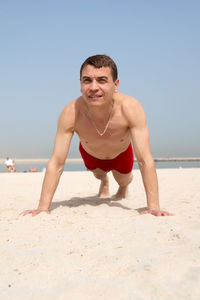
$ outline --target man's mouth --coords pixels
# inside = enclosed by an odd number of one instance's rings
[[[93,99],[94,99],[102,97],[102,95],[89,95],[88,98]]]

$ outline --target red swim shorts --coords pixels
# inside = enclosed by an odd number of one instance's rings
[[[95,170],[93,169],[99,168],[106,172],[113,170],[117,170],[119,172],[124,174],[129,173],[131,172],[133,167],[134,162],[134,158],[132,146],[131,142],[126,151],[121,153],[116,157],[114,159],[106,160],[99,159],[87,153],[80,143],[79,146],[79,150],[84,161],[86,168],[90,170]]]

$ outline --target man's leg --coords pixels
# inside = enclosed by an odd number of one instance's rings
[[[92,171],[94,175],[97,179],[101,180],[100,189],[99,187],[99,192],[98,196],[101,198],[105,198],[110,196],[109,191],[109,182],[107,174],[108,173],[98,168],[94,170],[92,170]]]
[[[120,199],[125,198],[128,196],[128,186],[131,182],[133,178],[132,172],[125,174],[123,174],[115,170],[112,170],[113,175],[115,179],[119,185],[118,191],[117,192],[115,196],[116,199]]]

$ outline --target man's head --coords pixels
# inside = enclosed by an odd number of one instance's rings
[[[107,67],[110,68],[112,77],[114,82],[116,81],[118,77],[118,73],[116,64],[115,63],[109,56],[105,55],[94,55],[96,56],[91,56],[86,59],[82,65],[80,71],[80,80],[82,77],[82,72],[84,68],[88,65],[90,65],[94,67],[95,68],[99,69],[103,67]]]
[[[88,58],[83,64],[80,71],[81,92],[84,101],[89,105],[97,106],[108,105],[112,104],[113,98],[113,94],[117,91],[119,84],[119,80],[117,77],[117,69],[115,64],[111,58],[107,56],[103,55],[97,55]]]

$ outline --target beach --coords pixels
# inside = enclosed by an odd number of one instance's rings
[[[0,259],[1,278],[0,283],[0,299],[27,300],[62,300],[66,299],[97,300],[130,300],[200,300],[200,191],[199,187],[200,175],[200,168],[178,168],[176,169],[157,169],[159,184],[161,208],[175,214],[169,217],[157,217],[150,215],[140,215],[139,213],[146,205],[146,199],[141,177],[139,170],[133,170],[134,180],[130,185],[128,198],[116,201],[111,198],[100,199],[96,196],[99,188],[99,182],[89,171],[75,172],[64,172],[62,176],[51,206],[51,215],[43,213],[35,217],[28,215],[23,217],[20,213],[26,209],[37,208],[44,173],[0,173],[1,186],[0,193],[0,232],[1,236]],[[111,195],[115,194],[118,186],[109,172]]]

